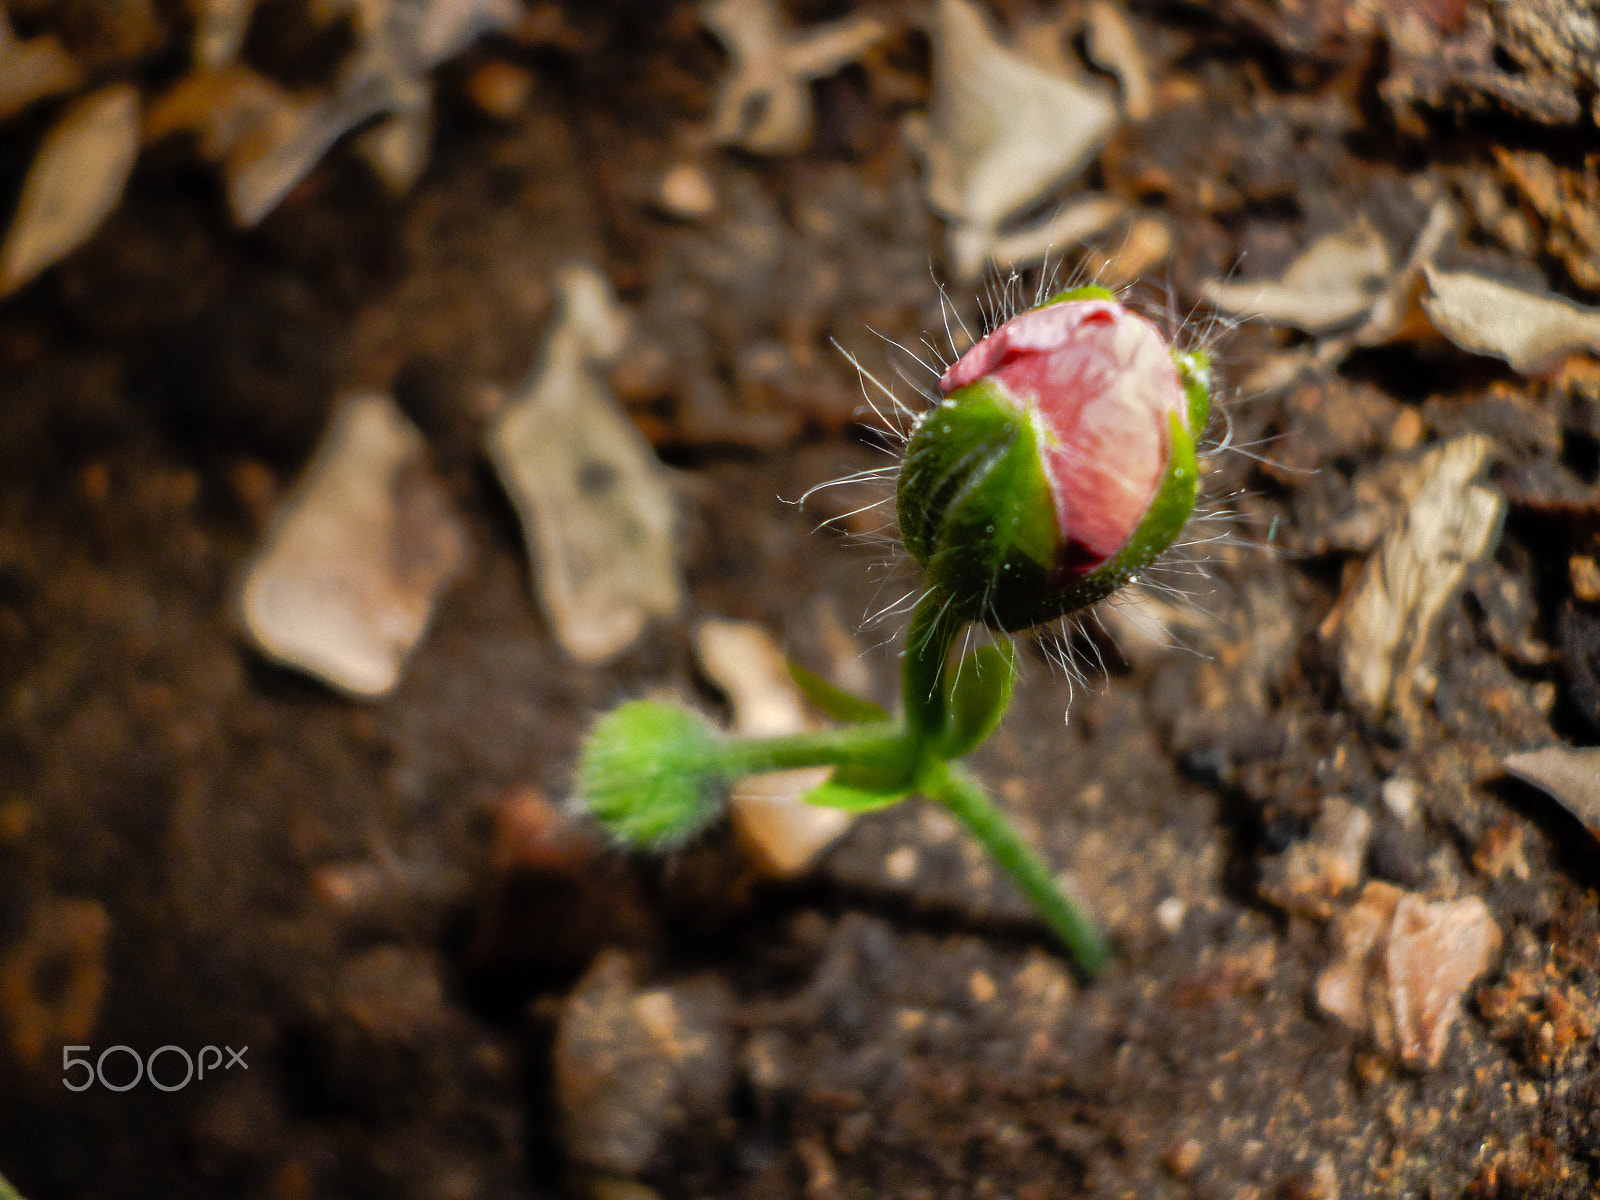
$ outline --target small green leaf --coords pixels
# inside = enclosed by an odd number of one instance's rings
[[[888,720],[888,712],[876,703],[843,690],[791,658],[787,662],[788,672],[803,694],[824,714],[835,720],[850,724],[864,724]]]
[[[827,781],[805,794],[805,803],[852,812],[869,812],[888,807],[906,798],[912,790],[907,779],[899,773],[861,767],[840,767]]]
[[[953,672],[947,669],[946,699],[948,722],[939,744],[941,754],[950,759],[961,757],[976,748],[996,728],[1010,701],[1017,674],[1015,652],[1010,641],[996,645],[983,646],[965,657]]]
[[[1086,285],[1064,290],[1048,298],[1040,308],[1064,302],[1084,300],[1098,300],[1115,301],[1115,295],[1110,289],[1097,285]]]

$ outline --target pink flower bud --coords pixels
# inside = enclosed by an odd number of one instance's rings
[[[1209,412],[1209,368],[1204,353],[1173,351],[1150,322],[1123,307],[1103,288],[1084,288],[1060,296],[1001,325],[965,353],[939,380],[944,399],[920,419],[907,447],[897,490],[897,512],[904,543],[956,615],[1008,631],[1043,623],[1102,598],[1132,579],[1171,544],[1193,511],[1198,477],[1194,442]]]
[[[1040,457],[1055,509],[1062,545],[1058,566],[1087,574],[1125,547],[1149,510],[1164,478],[1171,451],[1171,417],[1176,415],[1188,431],[1188,399],[1170,350],[1152,323],[1110,299],[1080,299],[1059,302],[1027,311],[1002,324],[972,347],[939,380],[944,395],[985,377],[1032,419],[1039,434]]]

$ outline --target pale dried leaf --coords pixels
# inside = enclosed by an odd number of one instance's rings
[[[1390,532],[1368,562],[1341,619],[1340,667],[1346,695],[1371,715],[1380,716],[1393,705],[1407,715],[1412,677],[1427,653],[1435,621],[1456,592],[1470,565],[1493,550],[1506,504],[1499,492],[1473,483],[1493,445],[1482,435],[1469,434],[1435,449],[1421,459],[1415,469],[1422,481],[1399,527]]]
[[[1401,1061],[1436,1068],[1441,1062],[1451,1026],[1460,1013],[1462,994],[1489,966],[1503,938],[1484,901],[1475,895],[1452,901],[1426,902],[1418,895],[1407,893],[1398,900],[1388,936],[1384,959],[1396,1045]]]
[[[193,53],[196,64],[205,69],[221,69],[237,60],[257,0],[191,0],[191,10],[194,16]]]
[[[24,41],[15,38],[4,9],[0,6],[0,120],[13,115],[40,99],[72,91],[82,83],[83,72],[74,57],[66,51],[55,36],[43,35]]]
[[[1083,169],[1103,146],[1121,118],[1116,103],[1100,88],[1049,70],[1004,46],[969,0],[939,0],[934,23],[934,99],[928,119],[911,121],[906,128],[924,158],[926,191],[930,204],[958,227],[951,237],[988,242],[1007,219],[1042,199],[1052,189]],[[961,260],[970,265],[972,254],[964,249]]]
[[[139,92],[131,84],[113,84],[71,104],[47,134],[29,169],[9,232],[0,253],[0,296],[9,294],[86,241],[118,203],[137,156],[140,139]]]
[[[1502,358],[1521,374],[1540,374],[1556,368],[1567,355],[1581,351],[1600,354],[1600,309],[1584,306],[1553,294],[1531,292],[1472,272],[1443,270],[1430,266],[1423,268],[1428,288],[1422,303],[1430,321],[1447,339],[1468,352]]]
[[[1321,237],[1292,261],[1278,281],[1243,281],[1207,280],[1200,289],[1204,299],[1225,313],[1299,328],[1316,334],[1350,324],[1366,312],[1381,293],[1393,266],[1386,244],[1364,217],[1347,229]]]
[[[1149,69],[1138,39],[1121,5],[1110,0],[1094,0],[1087,12],[1088,35],[1086,47],[1096,63],[1115,74],[1122,88],[1123,111],[1129,119],[1136,122],[1147,120],[1154,112],[1154,90]]]
[[[834,72],[856,58],[887,33],[886,25],[869,17],[855,17],[796,33],[787,29],[773,0],[709,0],[701,9],[701,20],[728,49],[731,60],[730,71],[719,86],[710,127],[711,139],[718,144],[735,144],[757,153],[778,154],[799,150],[810,137],[813,117],[808,81]]]
[[[813,727],[803,698],[788,672],[785,657],[764,629],[751,622],[713,620],[702,623],[695,635],[696,655],[705,674],[728,696],[734,713],[733,730],[743,737],[773,736],[800,732]],[[804,803],[802,797],[829,777],[830,767],[767,773],[742,779],[733,789],[729,813],[737,836],[767,873],[782,877],[800,875],[852,823],[851,813]]]
[[[1318,1006],[1355,1031],[1370,1033],[1380,1048],[1411,1065],[1439,1066],[1452,1025],[1461,1012],[1461,999],[1473,982],[1488,969],[1502,942],[1502,934],[1484,902],[1476,897],[1433,902],[1376,880],[1367,884],[1357,901],[1340,914],[1334,926],[1336,958],[1319,974],[1315,989]]]
[[[620,350],[626,324],[604,279],[591,267],[567,270],[561,281],[562,309],[539,366],[498,417],[487,438],[489,453],[521,520],[532,561],[534,581],[559,643],[576,660],[590,664],[606,660],[633,643],[651,617],[676,614],[683,597],[677,566],[672,496],[648,443],[619,409],[600,368]]]
[[[975,278],[989,262],[1002,269],[1021,268],[1041,261],[1053,252],[1086,240],[1101,232],[1125,215],[1130,209],[1124,201],[1104,195],[1090,195],[1068,205],[1052,216],[1031,225],[1000,234],[969,225],[956,225],[950,233],[952,268],[959,278]]]
[[[1421,306],[1425,267],[1432,263],[1459,227],[1459,218],[1454,205],[1447,200],[1439,200],[1434,204],[1401,269],[1392,276],[1368,312],[1364,321],[1349,337],[1353,345],[1369,346],[1434,334]]]
[[[1575,748],[1558,745],[1509,756],[1504,760],[1505,769],[1515,776],[1547,792],[1585,825],[1595,837],[1600,838],[1600,747]]]
[[[461,526],[448,507],[443,487],[427,468],[423,438],[387,396],[369,395],[348,398],[338,409],[311,464],[287,501],[265,546],[247,572],[239,602],[245,626],[254,643],[269,657],[315,675],[342,691],[361,697],[382,696],[397,684],[404,662],[423,634],[439,594],[465,563],[466,541]]]

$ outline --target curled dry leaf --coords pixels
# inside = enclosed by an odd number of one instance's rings
[[[561,278],[562,312],[547,342],[543,360],[497,418],[486,439],[490,456],[523,524],[536,586],[560,644],[576,661],[602,662],[632,644],[652,616],[673,616],[682,604],[682,589],[676,564],[673,499],[647,442],[621,411],[605,381],[601,368],[621,351],[627,324],[604,278],[590,266],[570,268]]]
[[[134,165],[140,142],[139,94],[131,84],[113,84],[71,104],[47,134],[29,169],[9,232],[0,251],[0,297],[9,294],[86,241],[116,205]]]
[[[784,655],[763,628],[751,622],[713,620],[702,623],[695,633],[695,653],[704,672],[727,695],[733,708],[733,732],[746,737],[774,736],[800,732],[812,727],[804,700],[788,670]],[[739,781],[732,792],[730,813],[736,834],[766,872],[782,877],[801,874],[850,824],[853,816],[845,811],[805,803],[801,798],[828,778],[830,768],[765,773]]]
[[[83,69],[53,35],[43,35],[24,41],[15,36],[4,9],[0,6],[0,120],[9,117],[38,100],[73,91],[82,81]]]
[[[427,467],[423,438],[387,396],[369,395],[350,398],[339,407],[309,467],[286,502],[266,545],[247,571],[239,604],[247,633],[268,657],[315,675],[341,691],[360,697],[379,697],[396,686],[405,660],[422,636],[439,595],[465,562],[466,537],[447,504],[443,489]]]
[[[924,159],[928,202],[952,223],[951,244],[954,271],[964,279],[977,277],[1003,223],[1045,197],[1051,189],[1082,170],[1103,146],[1120,119],[1118,107],[1103,89],[1049,70],[1004,46],[969,0],[939,0],[934,21],[934,99],[928,118],[912,118],[906,129]]]
[[[1318,977],[1315,994],[1320,1008],[1353,1029],[1370,1033],[1382,1049],[1413,1065],[1439,1066],[1451,1028],[1461,1011],[1461,997],[1490,964],[1502,941],[1500,929],[1479,897],[1433,902],[1376,880],[1367,884],[1359,899],[1335,921],[1336,958]]]
[[[869,17],[856,17],[796,33],[787,29],[773,0],[712,0],[701,7],[702,21],[727,48],[733,63],[716,96],[710,131],[714,143],[735,144],[757,153],[778,154],[799,150],[810,137],[814,117],[807,82],[833,72],[853,60],[887,33],[886,25]]]
[[[1154,90],[1148,66],[1137,36],[1120,4],[1110,0],[1094,0],[1087,12],[1088,31],[1087,48],[1096,63],[1115,74],[1121,86],[1123,109],[1128,119],[1137,122],[1147,120],[1154,112]]]
[[[1446,338],[1468,352],[1502,358],[1521,374],[1541,374],[1555,369],[1567,355],[1581,351],[1600,354],[1600,309],[1580,305],[1557,295],[1527,291],[1488,277],[1465,271],[1446,271],[1430,266],[1424,268],[1428,291],[1422,301],[1429,319]]]
[[[194,17],[193,54],[196,63],[203,69],[221,69],[237,60],[257,0],[191,0],[190,6]]]
[[[1539,750],[1511,755],[1504,760],[1504,766],[1509,773],[1544,790],[1581,821],[1596,838],[1600,838],[1600,747],[1576,748],[1561,746],[1551,746]]]
[[[1229,315],[1294,326],[1312,333],[1326,332],[1351,324],[1366,312],[1381,293],[1392,268],[1388,247],[1364,216],[1348,228],[1319,238],[1291,262],[1278,281],[1243,281],[1207,280],[1200,289],[1204,299]]]
[[[1473,483],[1493,447],[1483,435],[1468,434],[1431,451],[1416,464],[1415,471],[1422,481],[1399,526],[1386,535],[1376,554],[1370,558],[1339,619],[1341,676],[1347,697],[1376,719],[1392,707],[1408,718],[1413,680],[1428,651],[1432,630],[1441,612],[1456,593],[1471,564],[1493,551],[1506,503],[1497,491]]]

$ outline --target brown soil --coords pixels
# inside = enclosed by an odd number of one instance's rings
[[[847,625],[896,594],[873,567],[884,556],[816,522],[855,506],[785,504],[816,482],[883,461],[837,341],[887,379],[896,357],[868,328],[909,344],[940,329],[942,233],[898,121],[926,101],[928,52],[923,36],[897,32],[885,49],[817,85],[817,133],[807,150],[771,160],[700,153],[723,204],[699,222],[665,217],[649,202],[664,169],[693,152],[725,60],[688,5],[567,4],[562,40],[491,39],[440,70],[434,152],[420,186],[395,200],[341,147],[255,231],[229,229],[213,176],[179,143],[142,158],[124,202],[91,243],[0,307],[0,960],[28,963],[24,984],[0,990],[0,1167],[30,1200],[49,1198],[620,1195],[572,1168],[556,1120],[550,1056],[563,999],[605,947],[623,947],[644,986],[708,981],[728,1007],[730,1089],[694,1119],[673,1123],[639,1180],[665,1198],[1581,1197],[1600,1191],[1600,855],[1590,834],[1545,795],[1504,778],[1504,754],[1600,737],[1580,637],[1600,640],[1596,607],[1575,602],[1567,561],[1595,553],[1600,418],[1592,368],[1530,382],[1489,359],[1413,345],[1357,353],[1337,372],[1266,398],[1229,402],[1238,442],[1274,461],[1228,453],[1214,463],[1209,484],[1239,510],[1246,542],[1209,552],[1217,582],[1201,599],[1231,632],[1209,652],[1141,655],[1074,700],[1041,654],[978,769],[1110,926],[1120,953],[1103,978],[1078,985],[1029,911],[918,802],[859,821],[811,877],[761,883],[721,832],[663,864],[598,854],[576,835],[508,879],[491,861],[497,821],[530,787],[559,800],[586,722],[614,701],[660,689],[717,704],[691,658],[692,625],[708,615],[758,620],[801,660],[826,665],[832,616]],[[1503,173],[1506,150],[1545,155],[1576,181],[1600,145],[1586,106],[1592,93],[1556,65],[1517,76],[1588,90],[1575,125],[1450,89],[1376,40],[1322,36],[1301,5],[1135,4],[1135,24],[1169,85],[1155,118],[1123,127],[1095,169],[1096,185],[1159,209],[1179,251],[1154,279],[1187,312],[1203,279],[1230,269],[1267,274],[1357,210],[1404,248],[1425,217],[1428,193],[1487,183],[1532,234],[1522,247],[1469,234],[1470,255],[1504,273],[1583,295],[1558,196],[1543,213]],[[690,601],[685,616],[600,670],[562,658],[532,599],[515,517],[478,453],[484,385],[510,386],[533,364],[564,263],[588,258],[607,272],[642,330],[613,382],[677,474]],[[395,694],[370,705],[341,699],[253,656],[235,624],[231,590],[340,393],[390,388],[427,436],[473,551]],[[1400,453],[1392,435],[1402,412],[1420,417],[1421,444],[1479,429],[1496,440],[1492,480],[1511,500],[1496,558],[1470,574],[1435,635],[1437,686],[1409,729],[1377,727],[1341,699],[1335,655],[1318,631],[1363,557],[1332,549],[1318,532],[1351,503],[1352,480]],[[1329,923],[1269,899],[1274,866],[1341,795],[1372,816],[1365,874],[1430,896],[1481,895],[1505,937],[1435,1068],[1410,1068],[1323,1014],[1312,996],[1332,953]],[[220,1072],[173,1093],[65,1089],[61,1044],[248,1048],[249,1071]],[[468,102],[468,81],[490,59],[526,68],[535,81],[527,108],[493,120]],[[1258,327],[1216,342],[1224,375],[1236,382],[1285,339]],[[893,623],[858,634],[883,699],[894,695]],[[1386,779],[1421,781],[1417,819],[1402,821],[1379,797]],[[0,129],[0,163],[38,136],[26,122]],[[798,24],[840,16],[848,5],[794,3]],[[912,5],[866,4],[905,29]]]

